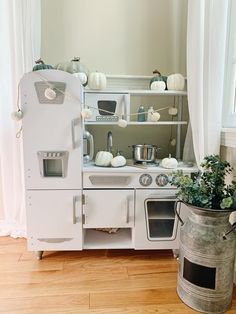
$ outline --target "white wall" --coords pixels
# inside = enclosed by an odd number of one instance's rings
[[[42,57],[47,62],[54,65],[62,61],[70,60],[75,56],[80,56],[83,63],[92,71],[98,70],[109,74],[152,75],[152,71],[156,68],[164,74],[169,74],[173,72],[180,72],[185,75],[186,71],[185,64],[187,0],[96,0],[49,0],[42,0]]]

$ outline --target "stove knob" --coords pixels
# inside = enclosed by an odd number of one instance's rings
[[[149,186],[152,182],[152,177],[148,174],[144,174],[140,176],[139,181],[142,186]]]
[[[169,181],[168,176],[164,174],[161,174],[157,176],[156,179],[156,184],[159,186],[165,186],[167,185]]]

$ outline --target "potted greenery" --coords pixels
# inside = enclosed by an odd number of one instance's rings
[[[198,311],[205,313],[219,314],[224,312],[231,307],[233,287],[233,275],[235,256],[236,241],[235,222],[232,226],[229,222],[230,213],[236,210],[236,182],[227,185],[225,181],[226,175],[232,173],[232,168],[227,161],[222,161],[218,155],[206,156],[201,164],[201,171],[192,177],[185,175],[180,171],[175,172],[171,183],[177,187],[177,191],[176,214],[181,222],[180,233],[179,266],[177,285],[177,292],[181,300],[190,307]],[[179,209],[182,216],[182,205],[188,208],[188,215],[184,222],[180,217]]]
[[[233,170],[228,161],[222,161],[218,155],[209,155],[211,156],[206,156],[201,164],[202,170],[192,178],[186,175],[183,175],[183,171],[178,171],[174,173],[173,178],[171,183],[178,188],[177,197],[182,201],[188,204],[202,208],[205,208],[219,210],[229,209],[236,210],[236,182],[233,181],[231,184],[227,185],[225,182],[226,175],[230,174]]]

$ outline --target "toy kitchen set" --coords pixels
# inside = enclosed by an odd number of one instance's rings
[[[181,162],[181,128],[188,123],[182,120],[183,103],[187,95],[185,91],[163,90],[165,91],[150,90],[146,77],[134,78],[130,87],[125,77],[111,77],[107,88],[102,90],[83,88],[78,78],[66,72],[57,70],[41,70],[25,74],[20,83],[21,108],[24,115],[22,121],[24,165],[26,204],[28,249],[36,252],[38,259],[42,258],[43,251],[54,250],[116,249],[170,249],[174,252],[178,251],[179,224],[174,208],[176,197],[176,188],[169,183],[173,170],[180,169],[189,176],[198,170],[193,164]],[[133,109],[132,98],[144,97],[170,97],[176,105],[171,109],[177,117],[163,122],[158,111],[150,107],[153,120],[144,121],[143,108],[140,103]],[[176,135],[175,158],[159,158],[165,149],[157,146],[155,142],[148,142],[148,136],[153,137],[163,128],[175,128]],[[178,209],[182,217],[187,214],[182,207]],[[151,128],[150,135],[144,129]]]

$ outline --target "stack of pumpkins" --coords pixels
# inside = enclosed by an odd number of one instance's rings
[[[154,70],[153,73],[154,75],[150,82],[150,89],[159,91],[170,90],[179,91],[184,90],[185,84],[185,79],[182,75],[178,73],[169,75],[170,76],[163,76],[158,70]]]
[[[35,61],[36,65],[33,67],[33,71],[41,70],[46,69],[55,69],[65,71],[74,75],[74,76],[79,78],[82,85],[85,86],[88,84],[91,89],[105,89],[107,83],[105,74],[97,72],[93,72],[89,73],[88,69],[80,62],[80,58],[78,57],[74,57],[71,61],[67,62],[63,62],[58,64],[54,67],[50,65],[44,63],[44,61],[40,58],[39,60]]]

